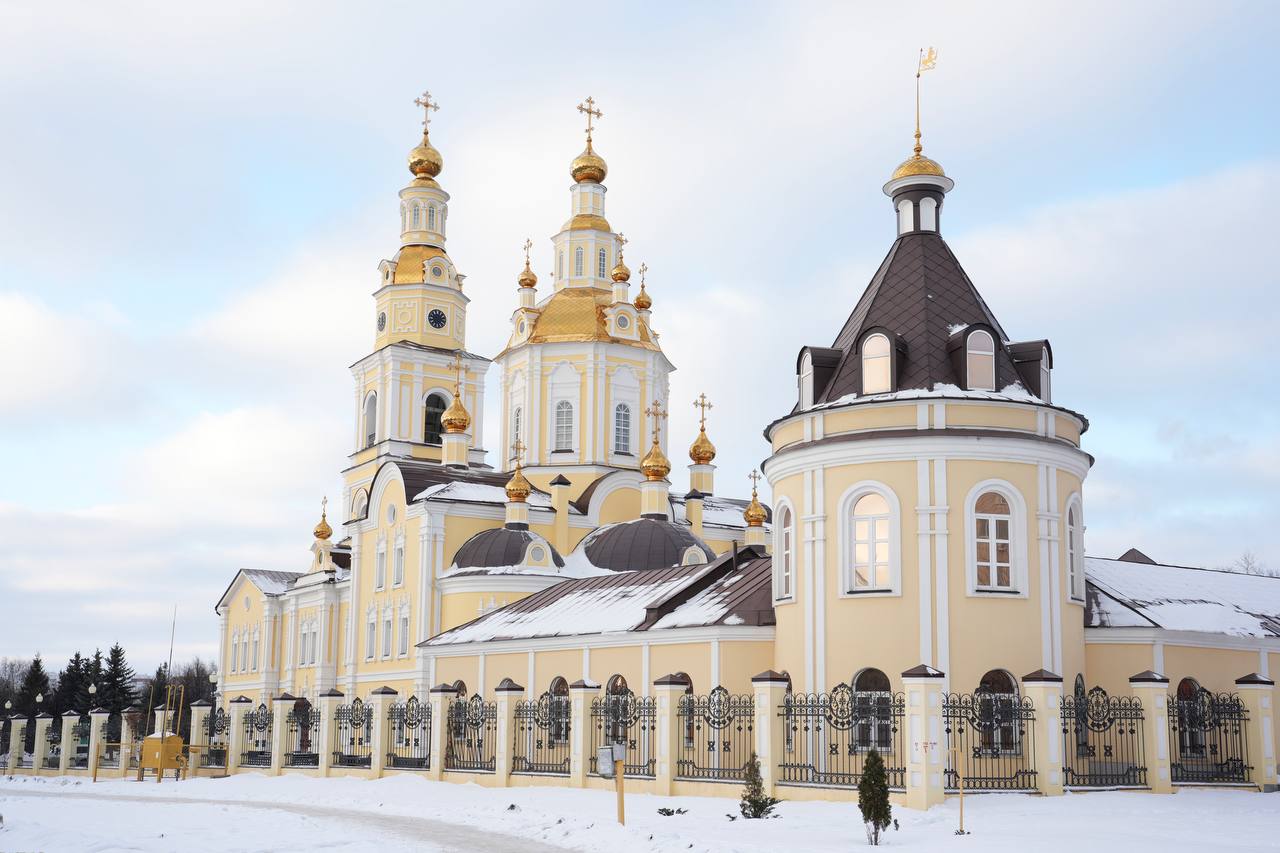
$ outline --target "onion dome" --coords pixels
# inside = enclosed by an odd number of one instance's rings
[[[629,281],[631,273],[630,269],[625,264],[620,255],[618,262],[611,270],[611,277],[613,281],[619,283]]]
[[[526,257],[525,267],[518,276],[518,283],[521,288],[532,288],[536,286],[537,280],[537,276],[531,269],[529,261]]]
[[[640,291],[637,295],[634,301],[635,307],[640,310],[650,310],[652,303],[651,297],[647,293],[644,282],[642,282]]]
[[[326,511],[322,508],[322,517],[318,524],[314,527],[313,534],[316,540],[328,540],[331,536],[333,531],[331,527],[327,522],[326,515]]]
[[[698,436],[689,449],[689,456],[695,464],[703,465],[710,464],[716,456],[716,449],[706,434],[704,426],[700,431]]]
[[[408,157],[409,170],[418,178],[434,179],[442,170],[443,164],[442,154],[430,143],[428,134],[424,132],[422,142],[411,150]]]
[[[523,474],[521,468],[517,466],[511,478],[507,483],[505,487],[506,493],[509,501],[518,503],[525,502],[532,490],[531,484]]]
[[[557,568],[563,568],[566,562],[556,549],[542,536],[528,529],[513,527],[499,527],[481,531],[470,538],[456,552],[450,571],[471,570],[481,573],[485,570],[521,566],[531,563],[545,566],[549,563]]]
[[[575,183],[589,182],[594,183],[602,183],[607,174],[607,165],[603,158],[594,152],[591,139],[588,137],[586,149],[572,161],[570,171],[571,176]]]
[[[671,470],[671,464],[655,440],[650,449],[641,462],[641,470],[649,481],[659,481],[665,479]]]
[[[616,572],[665,569],[673,567],[708,562],[715,558],[714,552],[684,524],[676,523],[664,518],[642,517],[637,519],[601,527],[587,536],[573,553],[583,556],[592,567]]]
[[[752,498],[746,509],[744,511],[743,516],[749,527],[762,527],[767,515],[765,508],[760,503],[755,489],[753,489]]]
[[[455,394],[453,401],[441,416],[441,423],[447,433],[464,433],[470,425],[472,419],[461,401],[461,394]]]

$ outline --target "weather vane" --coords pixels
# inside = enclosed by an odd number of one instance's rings
[[[576,107],[578,111],[586,114],[587,120],[586,132],[588,144],[592,139],[593,124],[592,122],[593,118],[598,119],[603,117],[602,111],[596,108],[594,99],[589,95],[585,100]]]
[[[414,100],[414,104],[424,109],[424,116],[423,121],[424,133],[429,132],[430,112],[439,110],[439,104],[432,101],[430,91],[424,91],[422,95]]]
[[[705,393],[700,393],[699,398],[694,401],[693,406],[701,410],[700,417],[700,429],[705,432],[706,416],[706,412],[713,407],[712,403],[707,399]]]
[[[935,48],[929,46],[928,50],[921,48],[919,52],[918,64],[916,76],[916,120],[914,153],[918,158],[922,153],[920,118],[920,80],[923,72],[933,70],[936,64],[937,52]]]

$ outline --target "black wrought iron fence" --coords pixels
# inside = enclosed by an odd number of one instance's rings
[[[491,772],[495,770],[495,755],[497,724],[497,711],[496,702],[487,702],[477,693],[468,700],[459,698],[450,702],[447,717],[446,751],[444,769],[480,772]]]
[[[203,725],[205,746],[200,755],[200,766],[208,768],[226,768],[226,762],[230,719],[225,709],[215,708],[206,717]]]
[[[248,767],[270,767],[272,757],[272,744],[273,712],[261,703],[258,708],[243,717],[243,746],[240,761],[240,765]]]
[[[973,694],[947,694],[943,701],[946,765],[944,783],[948,790],[958,789],[962,776],[965,790],[1031,790],[1036,788],[1036,773],[1034,752],[1034,707],[1030,700],[1016,695],[978,692]]]
[[[331,764],[336,767],[367,768],[371,766],[371,761],[373,742],[373,709],[364,703],[359,697],[350,703],[337,706],[334,712],[334,733]]]
[[[654,697],[636,697],[630,690],[625,693],[595,698],[591,706],[592,728],[592,748],[588,757],[589,771],[598,775],[597,751],[600,746],[611,744],[623,744],[625,748],[624,772],[629,776],[654,777],[656,765],[656,733],[657,705]]]
[[[100,728],[100,751],[97,765],[99,769],[120,769],[122,747],[116,734],[116,740],[111,739],[114,717],[114,727],[118,733],[121,723],[118,714],[112,714],[102,721]]]
[[[536,701],[517,702],[514,711],[514,738],[512,760],[512,769],[514,773],[568,775],[570,770],[570,744],[571,706],[569,697],[544,692]]]
[[[1238,695],[1225,693],[1213,693],[1201,687],[1192,698],[1181,699],[1171,695],[1168,700],[1169,739],[1175,759],[1171,761],[1171,781],[1176,784],[1244,784],[1249,782],[1251,767],[1248,762],[1247,727],[1248,712]]]
[[[742,781],[746,766],[754,749],[754,697],[750,695],[732,695],[723,686],[718,686],[706,695],[685,695],[679,698],[678,723],[681,736],[677,742],[676,777],[682,779],[722,781]]]
[[[1109,696],[1103,688],[1095,686],[1086,695],[1082,689],[1073,695],[1063,697],[1061,705],[1063,744],[1063,780],[1066,787],[1146,787],[1147,781],[1143,736],[1144,714],[1139,698],[1127,696]]]
[[[26,720],[26,725],[22,732],[23,743],[18,760],[17,768],[26,769],[33,769],[36,763],[35,755],[37,750],[34,740],[35,733],[34,729],[36,722],[34,718]]]
[[[49,721],[49,725],[46,731],[43,753],[42,768],[47,769],[59,769],[62,747],[61,722],[60,718],[55,718]]]
[[[386,766],[401,769],[425,770],[430,768],[432,711],[429,703],[422,703],[414,695],[406,703],[393,703],[388,709],[388,718],[390,733]],[[496,726],[496,707],[494,717]]]
[[[303,768],[318,767],[319,762],[318,743],[319,736],[320,714],[307,700],[301,699],[296,701],[286,716],[286,736],[283,766],[293,768]]]
[[[69,759],[69,767],[75,769],[87,769],[89,765],[91,726],[91,718],[87,715],[82,715],[72,727],[71,732],[72,741],[70,745],[71,753]]]
[[[855,691],[847,684],[839,684],[829,693],[787,695],[779,711],[784,719],[784,753],[779,770],[779,784],[854,788],[859,784],[866,756],[873,747],[879,752],[885,764],[889,787],[905,789],[907,755],[904,747],[903,722],[905,701],[903,693]]]
[[[13,734],[13,724],[10,719],[6,718],[0,721],[0,769],[8,769],[11,749],[11,742]]]

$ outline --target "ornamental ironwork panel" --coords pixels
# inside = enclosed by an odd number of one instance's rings
[[[54,724],[61,721],[55,719],[51,720],[46,732],[43,754],[42,767],[46,769],[58,769],[60,765],[61,750],[62,746],[61,725]]]
[[[682,779],[724,781],[742,781],[745,777],[745,768],[754,749],[754,697],[750,695],[731,695],[723,686],[718,686],[706,695],[686,694],[680,698],[678,710],[680,737],[677,750],[676,777]]]
[[[1201,687],[1193,697],[1181,699],[1174,696],[1168,697],[1169,740],[1175,758],[1171,763],[1171,778],[1173,783],[1211,783],[1244,784],[1249,783],[1251,767],[1248,762],[1247,734],[1248,711],[1238,695],[1225,693],[1216,694]]]
[[[72,750],[69,760],[69,767],[76,769],[87,769],[89,765],[91,726],[91,718],[87,715],[82,715],[71,729],[72,743],[68,746]]]
[[[320,712],[304,699],[296,701],[286,717],[286,736],[283,766],[295,768],[304,767],[318,767],[319,762],[318,745],[320,717]]]
[[[571,706],[569,697],[544,692],[536,701],[517,701],[514,711],[514,738],[511,770],[516,773],[568,775],[570,770],[570,744]]]
[[[334,729],[331,764],[335,767],[344,767],[367,768],[371,766],[373,742],[373,708],[363,702],[359,697],[348,704],[338,705],[334,711]]]
[[[395,703],[389,706],[388,715],[390,735],[387,757],[387,766],[393,768],[423,770],[430,768],[431,752],[431,735],[432,713],[430,704],[420,702],[415,695],[404,703]]]
[[[1013,694],[1002,694],[979,691],[972,694],[946,694],[943,703],[946,763],[945,788],[951,791],[959,788],[962,780],[965,790],[1031,790],[1036,788],[1036,772],[1034,756],[1034,707],[1030,700]]]
[[[6,718],[0,721],[0,768],[8,769],[8,765],[11,747],[11,742],[13,734],[13,725],[10,719]]]
[[[216,708],[207,715],[203,724],[203,732],[205,748],[200,755],[200,766],[210,768],[222,768],[226,766],[226,761],[230,720],[229,716],[223,708]]]
[[[36,722],[35,718],[29,718],[26,722],[23,738],[24,742],[18,761],[17,768],[26,769],[34,768],[36,761],[35,755],[36,747],[34,740]]]
[[[478,693],[468,700],[459,698],[450,702],[447,715],[446,751],[444,769],[480,772],[491,772],[495,770],[495,754],[497,727],[497,702],[485,702]]]
[[[903,743],[904,694],[878,691],[856,691],[842,682],[828,693],[808,694],[787,694],[779,711],[784,720],[784,754],[779,767],[779,784],[856,788],[860,781],[866,757],[874,748],[884,760],[889,788],[905,789],[907,755]]]
[[[271,744],[274,715],[263,703],[243,717],[243,746],[240,764],[247,767],[267,767],[271,766],[272,748]]]
[[[1096,686],[1086,694],[1081,685],[1073,695],[1064,695],[1061,704],[1061,716],[1063,740],[1063,780],[1066,787],[1146,787],[1147,781],[1143,735],[1144,713],[1140,699],[1129,696],[1109,696],[1103,688]]]
[[[119,742],[110,740],[113,725],[112,716],[116,717],[114,725],[118,732],[120,725],[119,716],[114,714],[102,721],[100,728],[100,740],[101,748],[98,763],[98,769],[120,769],[121,747]]]
[[[657,705],[654,697],[636,697],[629,689],[624,693],[595,698],[591,706],[592,728],[592,748],[588,757],[589,771],[598,776],[597,751],[599,747],[610,744],[621,744],[625,746],[624,773],[629,776],[654,777],[656,765],[656,733]]]

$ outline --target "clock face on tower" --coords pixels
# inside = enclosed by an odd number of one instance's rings
[[[379,332],[384,331],[386,324],[386,313],[379,313],[377,319],[377,328]]]
[[[437,330],[442,328],[446,325],[447,319],[446,315],[441,309],[434,309],[429,312],[427,319],[430,325]]]

